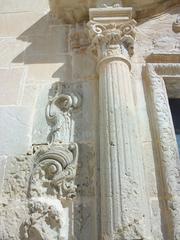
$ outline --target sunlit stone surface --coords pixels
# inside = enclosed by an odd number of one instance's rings
[[[180,99],[180,44],[179,21],[180,6],[176,0],[167,1],[153,0],[142,1],[82,0],[43,0],[39,1],[29,0],[0,0],[0,143],[0,240],[119,240],[180,240],[180,180],[179,176],[180,162],[178,153],[179,129],[173,121],[168,99]]]

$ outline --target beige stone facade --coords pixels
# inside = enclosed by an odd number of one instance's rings
[[[180,240],[180,234],[180,163],[175,129],[168,99],[180,100],[180,6],[177,0],[165,1],[146,0],[122,1],[41,0],[36,1],[28,0],[0,0],[0,137],[1,141],[0,150],[0,240],[143,240]]]

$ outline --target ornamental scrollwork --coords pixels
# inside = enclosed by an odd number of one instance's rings
[[[88,25],[90,36],[91,40],[92,38],[92,43],[90,47],[91,50],[96,57],[100,58],[104,56],[119,54],[123,54],[128,56],[132,56],[133,54],[134,43],[135,37],[135,27],[136,23],[135,20],[131,20],[127,22],[119,24],[115,23],[103,24],[93,21],[89,21]],[[107,51],[112,50],[109,52]]]
[[[65,198],[72,198],[76,195],[75,191],[76,187],[74,184],[74,179],[76,175],[76,171],[78,155],[78,147],[76,143],[66,144],[57,142],[50,145],[45,145],[37,147],[40,148],[36,154],[36,161],[35,161],[30,180],[29,189],[28,193],[29,197],[37,197],[48,196],[48,195],[57,197],[58,199]]]
[[[76,186],[74,182],[75,180],[78,156],[78,147],[76,143],[71,143],[67,144],[59,142],[56,142],[50,145],[38,145],[34,147],[34,156],[35,160],[30,179],[29,183],[28,194],[28,198],[29,218],[24,221],[22,225],[23,232],[22,237],[23,240],[27,239],[30,240],[40,239],[55,240],[63,239],[63,233],[62,229],[66,223],[66,219],[62,203],[63,199],[66,200],[70,200],[76,196]]]

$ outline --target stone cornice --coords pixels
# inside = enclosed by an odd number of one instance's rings
[[[108,8],[112,8],[112,6],[116,6],[115,7],[119,5],[123,7],[129,7],[129,6],[133,7],[134,11],[133,12],[133,17],[137,20],[139,20],[159,14],[165,11],[174,5],[179,3],[179,0],[158,0],[154,1],[150,0],[143,1],[135,0],[121,0],[123,1],[118,0],[114,1],[115,0],[106,0],[102,1],[98,0],[82,0],[84,1],[78,0],[49,0],[51,12],[53,16],[59,19],[60,19],[66,23],[72,23],[70,24],[78,23],[86,21],[88,21],[89,17],[89,8],[101,8],[103,7]]]

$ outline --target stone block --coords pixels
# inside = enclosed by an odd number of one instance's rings
[[[74,215],[76,216],[74,220],[74,227],[75,239],[82,240],[86,239],[91,240],[98,239],[97,234],[97,221],[96,216],[97,212],[96,205],[96,199],[94,198],[83,198],[82,197],[81,202],[77,201],[74,203]]]
[[[30,64],[28,67],[27,83],[30,84],[35,84],[45,82],[52,82],[57,81],[60,79],[61,81],[65,81],[71,79],[71,74],[70,57],[66,56],[59,56],[59,63],[48,63],[40,64],[42,63],[36,64]],[[69,70],[69,71],[66,70],[70,69]]]
[[[20,35],[22,39],[22,33],[24,37],[28,35],[33,32],[32,31],[31,28],[44,16],[44,14],[27,12],[20,12],[18,13],[10,13],[0,14],[0,37],[20,37]]]
[[[1,95],[0,101],[0,105],[17,105],[20,100],[22,94],[23,88],[23,82],[24,72],[24,68],[14,68],[10,69],[0,69],[0,86],[1,84],[0,93],[0,97]]]
[[[79,151],[79,155],[77,172],[76,176],[77,194],[80,197],[95,197],[97,185],[96,174],[96,167],[97,165],[95,157],[96,156],[95,147],[93,144],[78,143]]]
[[[36,0],[38,1],[30,0],[26,1],[22,0],[15,1],[13,0],[9,0],[3,1],[5,0],[0,0],[0,4],[1,8],[0,9],[0,13],[13,12],[23,12],[27,11],[42,12],[47,11],[49,9],[48,0],[40,0],[42,1]]]
[[[27,84],[26,86],[25,84],[24,93],[22,99],[21,105],[22,104],[24,106],[34,107],[33,106],[35,105],[37,98],[39,87],[40,86],[36,85]]]
[[[11,65],[15,65],[20,64],[22,65],[24,61],[24,53],[23,55],[26,45],[27,47],[28,43],[23,42],[19,40],[17,40],[13,38],[1,38],[0,41],[0,53],[1,51],[0,60],[0,67],[7,67]],[[18,55],[19,57],[19,63],[14,62],[14,60]]]
[[[37,144],[46,143],[47,141],[48,134],[50,133],[49,127],[46,120],[45,113],[45,108],[48,102],[48,98],[49,90],[51,89],[51,85],[49,84],[45,84],[40,90],[39,88],[39,93],[37,97],[37,101],[35,109],[34,121],[33,124],[33,135],[32,133],[33,138],[32,140],[33,144]]]
[[[97,132],[96,125],[98,107],[94,109],[94,106],[98,106],[97,102],[99,102],[97,98],[98,94],[97,82],[93,81],[80,81],[74,82],[76,81],[69,83],[65,84],[65,91],[68,92],[76,92],[81,96],[82,100],[80,108],[73,112],[72,117],[75,123],[74,141],[79,142],[93,142],[96,137]]]
[[[57,27],[52,27],[48,29],[45,34],[39,35],[40,34],[34,35],[32,35],[28,36],[28,31],[24,36],[23,34],[22,39],[24,38],[27,42],[31,43],[29,47],[27,47],[24,54],[25,56],[25,63],[55,63],[59,62],[59,58],[57,56],[61,55],[63,53],[67,53],[68,51],[68,37],[67,39],[68,32],[67,28],[59,26]]]
[[[0,110],[0,127],[1,125],[0,134],[0,143],[1,141],[0,150],[0,154],[4,154],[13,155],[25,153],[28,151],[31,145],[31,136],[32,116],[32,112],[30,108],[26,107],[9,106],[7,107],[1,107]]]
[[[96,62],[94,58],[90,55],[89,57],[87,54],[83,53],[79,54],[74,54],[72,59],[72,63],[73,79],[75,80],[79,79],[84,80],[92,80],[96,79]]]

